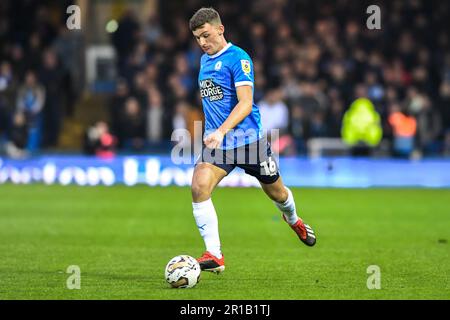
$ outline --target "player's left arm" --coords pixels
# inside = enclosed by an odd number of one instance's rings
[[[228,117],[220,127],[214,132],[207,136],[204,142],[207,147],[214,149],[220,147],[222,143],[224,137],[227,132],[237,126],[241,122],[250,114],[252,110],[253,100],[253,90],[252,86],[248,85],[236,86],[236,90],[238,102]]]

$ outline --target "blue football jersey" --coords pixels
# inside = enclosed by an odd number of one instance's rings
[[[198,80],[205,118],[205,137],[216,130],[223,124],[238,102],[236,87],[244,85],[254,86],[254,76],[252,60],[244,50],[229,42],[222,50],[213,55],[203,54],[200,63],[200,70]],[[231,131],[226,134],[222,145],[222,149],[231,149],[254,142],[262,137],[262,130],[260,114],[257,105],[253,102],[252,111],[248,116]]]

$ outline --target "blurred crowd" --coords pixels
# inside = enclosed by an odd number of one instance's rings
[[[387,1],[381,6],[382,30],[369,30],[366,25],[368,3],[361,1],[315,1],[259,0],[253,1],[217,1],[212,3],[222,16],[227,40],[245,49],[253,59],[255,75],[255,100],[260,107],[264,129],[280,128],[283,139],[282,153],[305,154],[308,139],[324,137],[340,137],[343,114],[357,97],[367,97],[373,102],[380,115],[384,138],[391,141],[391,151],[394,155],[409,156],[415,151],[427,156],[450,154],[450,54],[446,23],[449,17],[449,4],[441,1]],[[112,36],[112,42],[119,53],[118,70],[122,78],[110,107],[113,130],[124,144],[134,140],[134,146],[143,146],[138,141],[161,141],[169,138],[173,128],[188,127],[189,120],[201,118],[201,104],[198,98],[197,77],[201,53],[187,26],[190,16],[205,3],[193,0],[181,3],[161,0],[159,14],[149,16],[145,24],[139,24],[131,10],[120,20],[118,32]]]
[[[111,35],[111,43],[117,51],[117,85],[106,106],[110,119],[103,119],[87,131],[85,149],[91,152],[96,144],[102,150],[111,150],[112,146],[127,152],[143,152],[168,149],[173,129],[185,129],[194,134],[193,121],[203,119],[197,80],[201,52],[188,27],[188,20],[199,7],[212,5],[220,13],[225,29],[226,39],[246,50],[253,59],[255,76],[255,102],[259,105],[264,129],[280,129],[282,142],[280,153],[306,155],[308,141],[313,138],[340,137],[343,116],[353,101],[362,96],[371,100],[380,116],[384,139],[390,142],[390,154],[409,157],[415,153],[427,156],[450,155],[450,60],[449,39],[446,26],[450,11],[447,1],[406,0],[378,1],[381,11],[381,30],[369,30],[366,25],[369,2],[344,0],[332,1],[286,0],[216,1],[187,0],[183,1],[158,1],[158,10],[153,14],[144,13],[145,21],[141,23],[135,11],[127,10],[118,21],[118,30]],[[30,127],[39,127],[40,120],[45,123],[44,146],[56,143],[63,110],[71,110],[70,106],[61,107],[61,100],[70,101],[70,77],[65,76],[68,69],[57,56],[65,51],[64,30],[52,30],[39,22],[39,11],[31,31],[21,42],[9,43],[8,50],[2,49],[0,75],[0,114],[3,131],[9,118],[13,128],[27,122]],[[112,137],[106,146],[91,137],[100,137],[92,132],[104,132]],[[20,136],[20,129],[13,131],[8,137]],[[29,134],[28,144],[33,144],[33,137]],[[5,35],[0,26],[0,37]],[[16,27],[12,23],[9,32]]]
[[[75,67],[74,58],[74,41],[66,27],[64,14],[66,6],[70,1],[59,1],[60,19],[55,22],[47,6],[41,4],[37,1],[1,1],[0,6],[0,147],[4,146],[6,153],[12,157],[21,158],[42,148],[50,148],[57,147],[60,134],[63,117],[72,115],[76,99],[71,71]]]

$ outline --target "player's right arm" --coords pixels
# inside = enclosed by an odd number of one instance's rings
[[[253,100],[253,91],[251,86],[247,85],[243,85],[236,88],[238,102],[228,117],[224,122],[217,130],[206,137],[204,141],[205,145],[209,148],[214,149],[220,147],[225,136],[227,132],[235,127],[241,122],[250,114],[252,110]]]
[[[253,67],[252,62],[249,56],[243,51],[235,58],[235,61],[231,69],[231,73],[233,78],[236,89],[236,93],[238,102],[222,125],[214,132],[206,137],[204,141],[206,146],[210,148],[216,148],[220,146],[227,132],[233,129],[241,122],[252,112],[253,102],[253,82],[254,84]]]

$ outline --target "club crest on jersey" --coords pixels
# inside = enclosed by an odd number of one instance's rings
[[[248,60],[241,60],[241,65],[242,69],[245,74],[249,74],[251,72],[250,61]]]
[[[218,61],[215,65],[214,69],[217,71],[219,71],[220,70],[222,65],[222,61]]]

